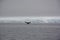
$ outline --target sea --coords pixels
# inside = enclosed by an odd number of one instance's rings
[[[60,40],[60,25],[58,24],[35,24],[37,25],[31,24],[18,24],[20,23],[16,24],[11,23],[13,24],[5,24],[1,23],[3,24],[0,23],[0,40]]]

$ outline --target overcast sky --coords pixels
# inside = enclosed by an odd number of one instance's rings
[[[60,0],[0,0],[0,16],[60,16]]]

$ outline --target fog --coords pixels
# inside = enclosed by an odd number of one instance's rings
[[[0,0],[0,16],[60,16],[60,0]]]

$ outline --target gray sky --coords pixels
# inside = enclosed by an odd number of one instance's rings
[[[60,16],[60,0],[0,0],[0,16]]]

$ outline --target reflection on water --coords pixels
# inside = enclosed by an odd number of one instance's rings
[[[52,24],[54,25],[50,24],[46,24],[34,25],[28,25],[24,24],[26,25],[14,24],[0,24],[0,40],[60,40],[60,25],[58,24]]]

